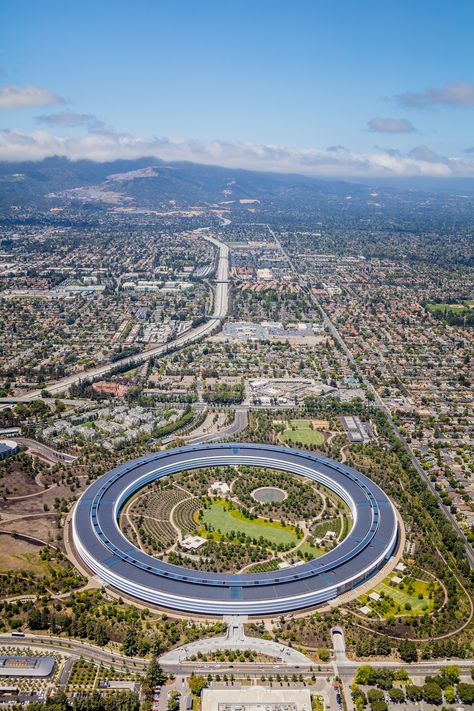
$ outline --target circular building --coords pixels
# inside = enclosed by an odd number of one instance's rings
[[[112,470],[95,481],[82,495],[76,505],[73,516],[73,538],[78,553],[87,566],[105,583],[144,602],[197,614],[221,615],[226,614],[265,615],[305,608],[329,601],[367,580],[387,562],[397,545],[398,530],[395,509],[385,493],[376,484],[359,472],[341,463],[303,451],[264,444],[227,443],[222,444],[198,445],[166,450],[133,460]],[[351,532],[340,544],[320,557],[304,564],[270,572],[246,574],[212,573],[189,569],[159,560],[140,550],[127,539],[119,528],[119,518],[122,507],[133,494],[150,482],[178,472],[206,467],[238,465],[265,467],[297,474],[320,483],[338,495],[349,508],[353,521]]]

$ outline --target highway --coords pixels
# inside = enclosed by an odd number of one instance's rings
[[[119,367],[127,366],[134,367],[154,357],[163,355],[172,350],[179,349],[208,336],[219,329],[228,312],[228,303],[229,247],[213,237],[201,231],[202,238],[214,245],[219,251],[217,264],[214,295],[214,307],[212,316],[209,320],[179,336],[168,343],[153,347],[129,357],[125,358],[65,377],[55,382],[46,385],[47,391],[54,396],[66,391],[71,385],[90,380],[109,374]],[[41,398],[41,390],[32,390],[17,398],[17,402],[27,402]],[[0,409],[3,409],[9,405],[3,404]]]

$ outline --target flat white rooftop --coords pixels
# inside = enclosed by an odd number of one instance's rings
[[[205,688],[202,693],[202,711],[311,711],[311,698],[309,689],[278,689],[255,686],[235,688],[215,689]]]

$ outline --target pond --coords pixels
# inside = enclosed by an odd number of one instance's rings
[[[275,487],[262,487],[254,490],[252,493],[254,499],[261,503],[269,503],[280,502],[287,498],[287,493],[282,489]]]

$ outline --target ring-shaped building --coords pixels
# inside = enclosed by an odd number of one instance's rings
[[[104,583],[143,602],[196,614],[213,615],[238,614],[260,616],[305,608],[329,601],[367,580],[388,561],[397,545],[398,527],[394,506],[380,487],[361,473],[339,462],[304,451],[264,444],[227,443],[190,446],[162,451],[130,461],[106,473],[90,485],[77,502],[73,515],[73,538],[77,552],[86,564]],[[189,569],[162,561],[140,550],[125,537],[119,526],[120,513],[126,501],[136,492],[149,483],[180,471],[228,465],[240,465],[262,467],[294,473],[320,483],[338,495],[350,509],[353,525],[347,537],[333,549],[310,562],[275,571],[249,574],[211,573]]]

